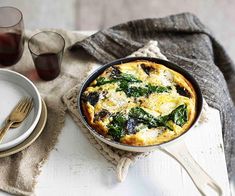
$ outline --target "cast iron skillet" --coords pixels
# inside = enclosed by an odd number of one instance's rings
[[[80,92],[78,98],[78,107],[81,118],[84,124],[95,137],[109,145],[122,150],[137,152],[144,152],[151,151],[155,149],[160,149],[178,161],[185,169],[188,173],[200,192],[204,195],[206,195],[206,188],[208,186],[218,193],[218,195],[222,195],[222,191],[215,181],[199,166],[193,158],[188,151],[186,146],[183,141],[183,136],[193,128],[199,119],[202,109],[203,103],[203,99],[201,91],[199,86],[195,79],[185,70],[180,67],[174,63],[164,60],[156,58],[144,57],[130,57],[116,60],[101,67],[94,72],[86,79],[81,87]],[[178,137],[166,142],[160,144],[145,146],[132,146],[124,144],[108,139],[101,135],[96,132],[88,123],[84,114],[83,113],[81,105],[81,98],[82,94],[89,85],[93,81],[105,70],[109,67],[120,64],[134,61],[138,60],[145,60],[161,64],[183,75],[193,86],[196,93],[196,115],[195,119],[190,128]]]

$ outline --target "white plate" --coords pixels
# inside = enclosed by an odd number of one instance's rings
[[[41,107],[42,109],[40,95],[37,89],[33,83],[28,79],[24,76],[16,72],[4,69],[0,69],[0,126],[3,126],[7,117],[19,101],[24,97],[32,97],[34,106],[32,110],[29,115],[18,128],[12,129],[9,130],[0,144],[0,151],[6,150],[11,148],[19,144],[25,140],[32,132],[37,124],[41,113]]]

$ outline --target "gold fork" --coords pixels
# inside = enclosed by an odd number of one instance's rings
[[[21,122],[16,122],[12,124],[10,128],[12,129],[17,128],[19,127],[24,120]],[[33,104],[31,104],[31,106],[29,110],[28,109],[28,114],[24,117],[26,118],[31,111],[33,107]],[[9,116],[5,121],[6,124],[9,120]]]
[[[31,98],[24,98],[19,102],[10,114],[8,118],[7,122],[4,127],[0,130],[0,143],[7,132],[11,127],[13,124],[14,123],[20,123],[26,118],[29,113],[29,112],[32,108],[33,102]]]

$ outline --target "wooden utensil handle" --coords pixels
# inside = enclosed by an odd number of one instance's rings
[[[211,192],[212,190],[216,192],[218,196],[222,196],[223,195],[222,191],[220,187],[215,181],[215,180],[210,177],[201,167],[194,159],[187,149],[187,147],[183,141],[179,141],[167,146],[161,147],[162,152],[163,151],[172,157],[180,163],[184,168],[187,172],[198,189],[202,195],[211,195],[207,193],[209,191]]]
[[[7,122],[4,127],[0,130],[0,144],[2,140],[9,129],[13,123],[14,122]]]

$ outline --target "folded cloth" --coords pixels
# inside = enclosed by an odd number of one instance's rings
[[[203,95],[209,105],[219,110],[221,115],[221,119],[223,127],[223,133],[226,159],[229,176],[232,177],[235,173],[235,111],[234,104],[230,96],[230,92],[235,101],[235,69],[234,65],[224,49],[212,35],[208,29],[203,25],[197,17],[189,13],[182,13],[184,14],[172,15],[164,18],[154,19],[146,19],[127,22],[99,32],[82,41],[76,43],[70,47],[71,51],[76,52],[78,48],[84,48],[89,54],[93,56],[102,63],[106,63],[119,58],[127,56],[141,47],[150,40],[157,40],[161,51],[169,60],[176,63],[193,75],[200,85]]]

